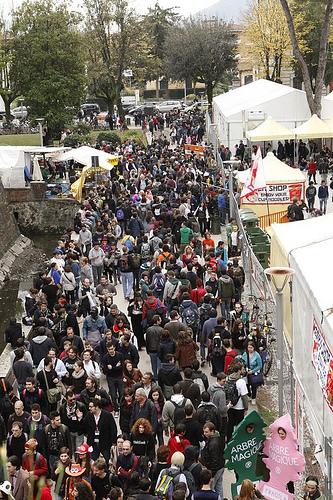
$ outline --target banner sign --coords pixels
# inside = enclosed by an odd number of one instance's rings
[[[295,433],[293,428],[290,415],[286,414],[278,419],[269,426],[270,436],[266,439],[263,450],[263,460],[270,472],[268,483],[261,481],[259,485],[259,489],[266,499],[275,500],[290,500],[296,498],[287,490],[287,483],[291,481],[300,481],[300,473],[304,472],[305,462],[304,456],[298,450],[298,445]]]
[[[304,199],[304,183],[300,182],[299,183],[271,184],[267,184],[266,189],[261,190],[250,196],[241,200],[243,205],[250,204],[267,204],[267,202],[270,204],[285,204],[289,205],[292,201],[295,196],[299,199]]]
[[[332,411],[333,411],[333,355],[327,343],[317,322],[313,318],[313,330],[312,334],[313,338],[312,351],[312,363],[316,372],[320,386],[326,400]]]
[[[204,154],[205,146],[199,145],[185,144],[184,147],[185,153],[186,155],[190,155],[193,153],[194,153],[200,156],[204,156]]]

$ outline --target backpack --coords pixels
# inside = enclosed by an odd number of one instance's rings
[[[214,427],[218,428],[218,423],[217,419],[216,412],[214,412],[214,406],[210,405],[206,405],[203,407],[199,407],[200,413],[199,411],[198,419],[199,423],[203,425],[207,422],[211,422],[216,426]]]
[[[141,258],[139,254],[135,254],[133,255],[132,256],[133,268],[137,270],[138,269],[140,268],[141,260]]]
[[[212,341],[212,355],[215,356],[221,356],[222,354],[222,340],[219,334],[215,334]]]
[[[206,391],[203,381],[201,377],[198,377],[193,379],[194,383],[195,383],[199,386],[200,392],[201,394]]]
[[[142,259],[149,259],[151,254],[150,253],[150,247],[149,243],[143,243],[141,247],[141,255]]]
[[[162,273],[156,273],[153,278],[152,285],[153,283],[154,289],[154,290],[158,292],[162,292],[164,288],[165,283],[165,279]]]
[[[163,470],[160,480],[156,485],[155,490],[155,494],[159,500],[170,500],[172,499],[175,486],[177,483],[177,475],[179,481],[180,472],[177,470],[173,470],[170,468]]]
[[[185,420],[185,411],[186,399],[184,398],[181,404],[178,404],[173,401],[171,401],[174,406],[174,410],[173,419],[174,426],[175,428],[177,424],[183,422],[181,421]]]
[[[125,272],[129,270],[129,268],[128,255],[122,255],[119,260],[119,265],[120,271]]]
[[[189,327],[197,327],[199,322],[198,312],[195,310],[192,304],[190,304],[190,305],[184,308],[181,312],[181,317],[183,322]]]
[[[124,213],[123,209],[120,208],[116,210],[116,217],[118,221],[123,220],[124,220]]]
[[[234,407],[236,405],[240,397],[238,391],[235,381],[232,381],[228,379],[223,387],[226,397],[226,402],[228,405],[229,401]]]
[[[127,250],[132,251],[133,249],[133,245],[132,241],[128,238],[124,241],[124,245],[129,249]]]

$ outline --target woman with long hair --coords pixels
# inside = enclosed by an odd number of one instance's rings
[[[130,421],[132,413],[134,402],[134,393],[132,388],[125,387],[120,405],[120,410],[119,425],[122,433],[126,435],[127,438],[130,434]]]
[[[83,361],[79,359],[77,359],[74,364],[74,369],[72,373],[72,383],[73,391],[77,397],[78,397],[85,388],[85,383],[87,378],[87,374],[84,368]]]
[[[243,322],[241,319],[236,319],[233,326],[231,334],[232,342],[233,347],[241,354],[244,352],[246,343],[247,335],[247,331]]]
[[[82,482],[79,482],[75,485],[74,490],[74,496],[75,500],[94,500],[95,497],[93,492],[86,484]]]
[[[131,430],[130,440],[131,440],[133,447],[133,452],[136,456],[141,457],[148,457],[152,462],[155,457],[155,441],[152,426],[148,420],[144,418],[138,418],[134,424]]]
[[[164,443],[163,433],[162,420],[162,413],[165,401],[165,399],[162,391],[160,387],[156,386],[155,388],[151,390],[149,395],[148,398],[152,401],[154,405],[156,410],[158,423],[157,428],[156,434],[158,441],[159,446],[163,445]]]
[[[255,347],[252,342],[248,342],[246,347],[246,351],[243,353],[242,358],[246,366],[247,370],[247,383],[248,387],[249,395],[252,399],[252,404],[255,404],[256,400],[257,388],[261,385],[263,385],[262,360],[259,353],[255,351]]]
[[[180,369],[184,370],[186,368],[191,368],[193,363],[197,358],[197,352],[199,348],[196,343],[186,332],[180,331],[178,337],[175,356],[179,364]]]
[[[125,385],[125,386],[130,388],[135,384],[141,381],[142,377],[142,373],[141,372],[138,368],[134,368],[132,362],[128,359],[124,361],[123,368],[123,381]]]
[[[56,463],[54,468],[51,472],[51,477],[55,484],[54,495],[56,500],[59,500],[64,498],[66,480],[67,476],[65,472],[66,467],[71,464],[70,452],[67,447],[62,447],[59,451],[59,459]]]
[[[242,483],[239,495],[236,498],[236,500],[245,500],[260,499],[264,499],[264,498],[259,491],[257,491],[255,486],[251,480],[245,479]]]

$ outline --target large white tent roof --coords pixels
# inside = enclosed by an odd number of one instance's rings
[[[277,122],[270,116],[264,121],[264,122],[254,129],[247,132],[247,138],[252,141],[264,141],[284,139],[294,139],[294,133],[283,125]]]
[[[302,96],[306,95],[303,91],[284,85],[263,79],[259,79],[249,84],[240,87],[218,96],[214,98],[214,103],[218,106],[222,113],[226,118],[243,111],[252,109],[263,104],[274,100],[280,97],[292,94]]]
[[[271,184],[293,183],[298,182],[304,182],[305,178],[304,174],[298,169],[290,167],[281,161],[270,151],[263,160],[264,172],[264,176],[266,183]],[[237,172],[237,176],[240,182],[244,184],[248,176],[249,169]]]
[[[80,146],[82,147],[72,149],[68,151],[57,156],[56,161],[64,161],[73,160],[85,166],[92,167],[92,157],[95,156],[99,157],[99,162],[101,167],[106,168],[110,170],[112,169],[112,164],[111,162],[117,158],[116,156],[94,148],[87,146]]]

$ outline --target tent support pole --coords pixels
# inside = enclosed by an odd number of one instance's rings
[[[270,211],[269,207],[268,196],[267,187],[265,188],[266,196],[266,201],[267,211],[269,226],[271,225],[270,216]]]

